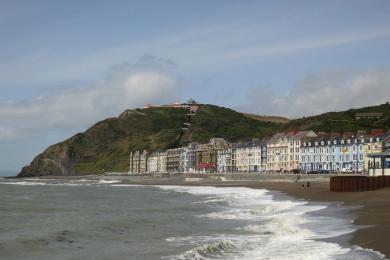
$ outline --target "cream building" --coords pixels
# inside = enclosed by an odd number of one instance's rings
[[[365,138],[365,142],[363,150],[364,152],[364,171],[367,172],[369,168],[373,166],[373,159],[367,156],[369,154],[374,154],[382,152],[382,145],[383,137],[374,137],[370,136]],[[380,168],[381,167],[380,162],[378,159],[375,163],[376,163],[376,168]]]
[[[302,139],[317,136],[313,131],[309,130],[310,131],[303,131],[282,133],[278,133],[271,137],[267,143],[267,171],[290,171],[295,170],[299,168],[300,156],[300,151],[301,143]]]
[[[167,167],[166,169],[167,161],[167,152],[165,151],[163,152],[159,152],[157,158],[157,172],[161,173],[166,172],[167,172]]]
[[[236,145],[236,170],[239,172],[258,172],[265,171],[266,167],[266,159],[264,156],[264,150],[266,150],[266,143],[263,141],[257,141],[253,142],[248,142]]]

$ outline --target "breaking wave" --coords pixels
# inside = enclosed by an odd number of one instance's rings
[[[119,183],[122,181],[118,180],[94,179],[75,179],[77,180],[72,179],[68,180],[64,179],[63,180],[59,179],[22,179],[19,181],[12,181],[4,179],[0,181],[0,184],[15,185],[19,185],[34,186],[38,185],[42,186],[47,185],[53,186],[51,185],[64,186],[81,186],[102,185],[109,185]]]
[[[215,259],[220,259],[226,257],[227,254],[231,252],[235,249],[235,247],[232,242],[225,240],[221,240],[219,241],[211,242],[197,246],[197,247],[191,250],[189,250],[180,255],[172,257],[171,259],[178,260],[189,260],[196,259],[194,260]]]
[[[304,201],[284,200],[278,200],[266,190],[244,188],[200,187],[156,186],[161,189],[188,193],[204,197],[205,203],[211,203],[215,209],[213,212],[197,217],[207,218],[213,221],[237,221],[243,225],[235,229],[239,232],[234,235],[220,234],[208,236],[181,237],[170,237],[165,240],[169,243],[178,244],[195,245],[181,254],[169,257],[168,259],[236,259],[244,260],[255,259],[384,259],[383,255],[375,251],[356,247],[344,247],[336,243],[321,241],[319,239],[334,237],[356,231],[351,221],[333,216],[326,216],[310,213],[328,209],[327,205],[315,205]],[[218,204],[223,200],[224,204]]]

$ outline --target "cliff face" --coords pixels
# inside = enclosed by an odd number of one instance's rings
[[[140,149],[162,150],[176,147],[193,141],[206,142],[212,137],[221,137],[233,142],[244,140],[255,137],[261,138],[277,130],[281,126],[275,123],[258,121],[230,109],[210,105],[200,106],[195,116],[188,116],[188,110],[181,108],[171,108],[165,107],[129,110],[124,111],[119,117],[106,119],[96,124],[84,132],[76,135],[62,142],[52,145],[34,159],[29,166],[24,167],[18,177],[58,175],[74,175],[97,174],[109,171],[128,171],[128,158],[130,151]],[[189,123],[188,129],[183,131],[184,123]]]

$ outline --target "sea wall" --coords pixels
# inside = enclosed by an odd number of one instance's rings
[[[330,178],[330,190],[334,192],[352,192],[367,191],[390,187],[390,176],[334,176]]]
[[[324,181],[328,182],[330,177],[335,175],[318,175],[296,174],[287,174],[265,173],[259,174],[239,173],[217,174],[209,174],[185,174],[186,177],[193,178],[201,178],[201,177],[209,179],[218,179],[224,181],[245,181],[252,180],[256,181],[279,182],[297,182],[306,181],[304,182],[311,181]]]

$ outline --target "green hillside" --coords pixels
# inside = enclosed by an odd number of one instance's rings
[[[112,171],[128,171],[128,158],[130,151],[146,149],[153,150],[161,150],[178,147],[193,142],[207,143],[211,137],[221,137],[231,142],[236,142],[255,138],[259,139],[271,135],[277,131],[304,130],[343,132],[350,131],[380,129],[390,130],[390,104],[382,105],[355,109],[339,112],[332,112],[310,117],[291,120],[287,123],[279,124],[256,119],[253,115],[243,114],[230,109],[211,105],[201,105],[194,116],[188,116],[188,109],[180,108],[159,107],[143,109],[127,110],[116,118],[110,118],[99,122],[84,132],[76,135],[64,141],[49,147],[32,161],[30,165],[23,168],[19,176],[62,175],[73,175],[94,174]],[[378,112],[383,113],[380,118],[369,119],[365,118],[356,119],[356,113],[371,113]],[[190,124],[187,130],[183,130],[184,123]]]
[[[372,129],[377,129],[390,130],[390,105],[387,103],[381,105],[361,108],[357,109],[350,109],[346,111],[336,112],[330,112],[315,116],[299,118],[291,121],[283,126],[283,130],[306,130],[310,129],[316,132],[322,131],[329,132],[355,132],[358,130],[364,130],[368,132]],[[376,118],[370,119],[366,118],[356,119],[356,113],[372,113],[377,112],[384,114],[380,119]]]
[[[130,151],[140,149],[158,150],[172,148],[194,141],[205,143],[212,137],[222,137],[231,142],[235,142],[255,137],[261,138],[276,131],[281,125],[255,120],[233,110],[211,105],[204,105],[199,108],[195,116],[188,116],[188,109],[174,108],[163,107],[131,110],[127,110],[116,118],[110,118],[97,123],[83,133],[79,133],[63,142],[51,146],[35,158],[30,165],[23,168],[19,176],[62,175],[76,175],[101,173],[109,171],[128,171],[128,158]],[[186,122],[191,124],[187,131],[181,130]]]

